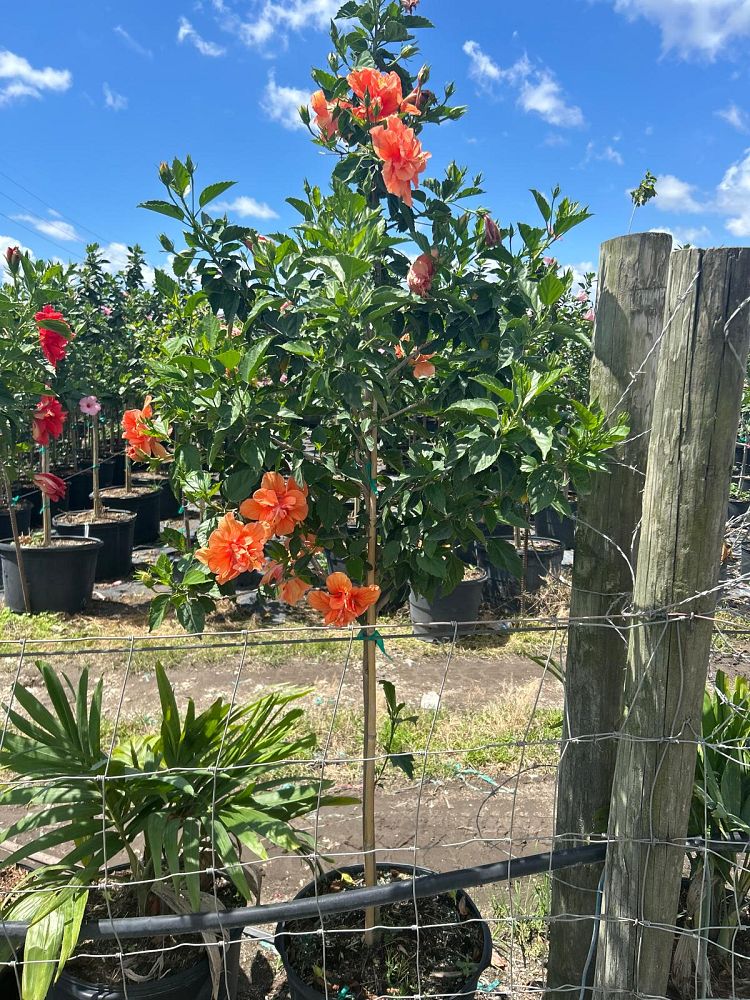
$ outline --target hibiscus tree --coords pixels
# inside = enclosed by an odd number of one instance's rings
[[[513,546],[491,534],[499,522],[524,527],[529,514],[552,504],[565,512],[567,482],[585,491],[590,473],[605,466],[602,453],[624,434],[561,389],[567,370],[560,355],[579,332],[560,311],[573,279],[543,262],[552,243],[588,216],[583,208],[554,192],[551,200],[534,191],[540,224],[501,228],[477,202],[481,179],[450,163],[442,180],[425,177],[430,154],[422,139],[429,127],[459,118],[463,110],[450,105],[452,86],[440,97],[426,89],[428,67],[413,72],[401,56],[417,53],[413,31],[430,23],[385,0],[344,5],[327,69],[312,71],[318,89],[301,113],[316,142],[335,158],[330,193],[305,184],[304,197],[288,199],[301,216],[292,233],[265,236],[208,215],[205,207],[231,185],[224,181],[204,189],[194,206],[195,170],[189,158],[159,170],[168,198],[145,206],[184,223],[188,248],[175,255],[175,273],[195,269],[203,298],[230,328],[243,327],[235,349],[210,356],[197,380],[198,396],[223,397],[223,377],[235,372],[245,388],[215,427],[221,436],[201,458],[208,474],[221,453],[224,505],[238,507],[242,521],[218,508],[202,526],[200,560],[222,584],[250,568],[264,568],[264,582],[289,601],[304,599],[333,626],[361,627],[365,698],[363,843],[368,884],[375,881],[376,646],[378,614],[410,586],[419,593],[449,592],[462,580],[465,566],[458,553],[477,541],[487,545],[492,559],[517,573],[521,568]],[[321,572],[320,547],[344,563],[347,572]],[[158,403],[167,420],[181,422],[166,392]],[[197,573],[196,600],[206,607],[206,580]],[[182,577],[178,590],[180,606],[191,599]],[[261,561],[263,531],[271,564]]]

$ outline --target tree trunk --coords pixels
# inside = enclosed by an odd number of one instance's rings
[[[643,519],[625,692],[626,719],[620,731],[609,821],[609,841],[604,886],[604,917],[600,929],[595,986],[596,997],[665,996],[674,941],[687,829],[708,664],[727,502],[750,336],[750,249],[684,250],[672,255],[667,314],[672,320],[662,343],[643,506]]]
[[[605,832],[617,746],[612,739],[576,742],[577,738],[616,732],[620,725],[627,652],[626,640],[621,630],[600,627],[607,618],[615,627],[623,624],[620,612],[632,599],[635,553],[648,449],[660,335],[662,328],[672,239],[664,234],[644,234],[618,238],[602,245],[594,350],[591,372],[591,397],[609,414],[629,413],[630,439],[617,449],[610,473],[594,477],[591,494],[579,498],[571,600],[569,633],[565,683],[565,724],[558,780],[555,848],[562,849],[585,843],[592,834]],[[549,995],[568,996],[572,987],[579,989],[592,936],[597,888],[602,865],[573,868],[553,878],[552,916],[551,926],[548,983]],[[595,619],[595,626],[580,619]]]

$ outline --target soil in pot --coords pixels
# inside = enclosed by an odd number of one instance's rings
[[[103,516],[95,521],[93,509],[66,513],[54,519],[53,523],[56,530],[60,535],[86,538],[97,538],[102,541],[103,545],[98,558],[95,577],[97,581],[104,580],[121,579],[128,576],[132,571],[132,555],[134,528],[137,515],[130,511],[105,508]]]
[[[86,539],[55,537],[50,546],[27,544],[22,545],[22,558],[30,597],[31,613],[50,612],[74,613],[82,610],[90,599],[93,589],[98,555],[103,543],[95,538]],[[1,540],[0,553],[6,607],[17,613],[26,612],[15,546],[12,540]]]
[[[443,594],[439,591],[432,599],[410,592],[409,605],[414,634],[418,637],[434,641],[449,639],[456,635],[466,635],[475,630],[481,604],[484,587],[488,579],[487,571],[483,568],[472,566],[466,566],[463,580],[450,594]],[[432,623],[454,623],[458,623],[456,630],[452,624],[436,625]]]
[[[137,515],[135,522],[133,544],[138,545],[152,544],[158,540],[160,532],[160,491],[158,487],[150,486],[133,487],[129,492],[125,487],[112,487],[99,492],[103,503],[114,509],[131,511]]]
[[[48,992],[47,1000],[173,1000],[211,1000],[213,987],[207,958],[201,952],[202,939],[199,935],[161,936],[125,940],[103,939],[92,941],[81,940],[76,950],[83,956],[77,959],[75,951],[57,984]],[[110,912],[113,917],[133,917],[138,911],[135,888],[127,883],[120,888],[110,888],[108,903],[100,892],[91,891],[83,921],[107,919]],[[230,933],[230,944],[226,952],[226,980],[222,974],[218,995],[221,1000],[236,997],[239,968],[241,929]],[[227,908],[243,905],[227,882],[223,879],[217,895]],[[122,985],[123,965],[128,975],[127,995]],[[160,912],[160,902],[154,898],[150,911]],[[170,912],[162,906],[162,912]]]
[[[150,471],[146,472],[133,473],[132,480],[134,485],[141,486],[157,486],[160,490],[160,520],[170,520],[178,517],[182,514],[181,504],[173,493],[168,476]]]
[[[364,913],[355,912],[324,917],[325,959],[319,917],[290,921],[277,928],[277,947],[284,963],[293,1000],[315,1000],[324,995],[364,1000],[390,996],[460,996],[474,993],[480,975],[490,964],[492,950],[489,930],[469,896],[460,892],[417,900],[417,913],[412,899],[382,907],[379,911],[379,924],[385,927],[374,949],[368,951],[363,944]],[[362,868],[345,868],[325,875],[318,883],[318,893],[339,892],[363,887]],[[380,885],[412,878],[411,866],[378,864],[378,878]],[[297,898],[314,896],[315,887],[310,883]],[[419,970],[416,965],[417,934],[412,928],[419,925]],[[428,873],[423,869],[417,869],[417,875]]]
[[[15,513],[19,533],[23,535],[29,532],[31,525],[31,504],[27,501],[20,501],[13,505]],[[0,508],[0,538],[9,538],[13,536],[10,514],[7,507]]]

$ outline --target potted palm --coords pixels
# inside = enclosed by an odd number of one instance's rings
[[[30,921],[22,973],[21,1000],[58,1000],[105,995],[111,1000],[130,997],[182,1000],[186,996],[216,996],[232,994],[232,969],[236,987],[237,949],[220,936],[204,935],[205,950],[175,947],[180,940],[151,940],[148,917],[163,913],[189,914],[233,907],[258,900],[260,891],[259,862],[267,857],[267,845],[307,855],[313,846],[312,837],[294,827],[294,821],[322,805],[352,803],[351,799],[326,795],[330,784],[289,772],[315,752],[315,736],[301,724],[303,713],[296,703],[307,692],[278,690],[245,705],[230,705],[219,699],[200,713],[190,699],[182,715],[165,671],[156,664],[161,714],[154,735],[116,741],[102,738],[103,681],[90,688],[87,669],[75,684],[41,663],[44,700],[16,681],[8,714],[12,724],[0,749],[0,767],[24,779],[0,788],[0,806],[22,806],[26,815],[0,833],[2,841],[23,833],[31,838],[6,859],[6,864],[22,863],[38,851],[57,844],[61,861],[34,869],[2,903],[2,919]],[[93,961],[82,956],[92,951],[81,940],[81,925],[98,914],[143,917],[143,938],[130,943],[112,940]],[[159,962],[146,955],[149,974],[144,974],[143,950],[161,951]],[[0,944],[0,959],[6,962],[12,953],[7,939]]]

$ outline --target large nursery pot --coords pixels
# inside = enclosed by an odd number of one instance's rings
[[[160,490],[160,520],[171,520],[180,516],[182,509],[179,500],[175,497],[170,484],[169,477],[158,473],[147,472],[143,473],[132,473],[132,483],[137,486],[157,486]]]
[[[574,548],[575,518],[577,511],[577,501],[569,501],[573,516],[562,515],[550,507],[538,512],[534,517],[534,522],[537,536],[555,539],[562,543],[565,550],[570,550]]]
[[[27,501],[20,501],[12,505],[15,513],[18,531],[22,536],[29,533],[31,522],[31,504]],[[10,513],[6,506],[0,509],[0,538],[9,538],[13,535]]]
[[[137,515],[131,511],[105,508],[101,519],[95,520],[93,510],[65,513],[54,519],[53,524],[58,534],[69,537],[98,538],[103,544],[97,563],[95,580],[123,579],[132,572],[132,554],[135,523]]]
[[[728,503],[728,520],[732,520],[744,516],[750,508],[750,500],[730,499]]]
[[[564,554],[563,544],[556,539],[530,535],[528,549],[528,562],[525,572],[525,593],[535,593],[541,588],[547,577],[559,574]],[[521,590],[521,581],[502,566],[495,565],[491,560],[487,549],[477,545],[478,564],[488,571],[492,587],[506,597],[518,595]],[[522,543],[516,547],[516,553],[522,561],[524,557],[524,545]]]
[[[68,495],[69,501],[68,510],[73,511],[81,511],[89,508],[90,498],[93,488],[93,469],[88,465],[86,468],[72,474],[68,480]],[[102,489],[112,486],[112,466],[108,463],[101,463],[99,470],[99,484]]]
[[[158,540],[160,533],[160,488],[152,486],[133,486],[129,492],[123,487],[113,487],[100,491],[101,501],[114,509],[131,511],[137,515],[134,528],[133,545],[152,544]]]
[[[483,595],[483,591],[488,579],[487,569],[470,567],[474,572],[474,578],[464,578],[448,595],[439,591],[431,600],[410,590],[409,605],[414,634],[422,638],[435,640],[452,638],[454,634],[465,635],[475,630]],[[432,623],[453,623],[458,623],[455,630],[452,624],[436,625]]]
[[[109,485],[116,487],[123,486],[125,482],[125,467],[126,465],[124,452],[118,452],[101,460],[102,469],[105,465],[111,469],[111,480]]]
[[[212,984],[208,960],[205,955],[195,963],[183,969],[169,973],[161,978],[144,982],[128,983],[126,992],[121,988],[88,982],[79,978],[72,972],[64,971],[58,981],[48,992],[46,1000],[212,1000]],[[242,928],[230,931],[230,944],[226,952],[226,974],[222,973],[217,1000],[236,1000],[238,985]]]
[[[83,609],[91,597],[95,579],[97,559],[103,543],[97,539],[53,538],[51,546],[23,546],[22,551],[23,565],[27,582],[32,613],[49,612],[75,613]],[[6,607],[15,612],[24,613],[25,606],[15,546],[12,540],[0,541],[0,553]]]
[[[12,484],[13,495],[19,497],[30,504],[30,528],[40,527],[42,523],[42,494],[32,481],[19,481]],[[63,499],[50,502],[50,511],[53,516],[68,510],[68,498],[67,493]]]
[[[489,967],[492,957],[492,941],[489,928],[472,899],[462,890],[458,890],[452,900],[456,908],[456,923],[470,923],[478,928],[480,957],[467,956],[467,965],[470,969],[463,980],[449,979],[450,985],[441,994],[444,1000],[474,995],[482,972]],[[291,930],[295,930],[292,920],[277,924],[274,943],[283,963],[292,1000],[324,1000],[325,994],[301,978],[290,955],[290,946],[293,941]],[[430,870],[405,864],[382,862],[377,864],[378,874],[393,872],[418,877],[433,874]],[[331,881],[343,876],[353,879],[362,879],[363,866],[340,867],[322,878]],[[294,899],[300,900],[314,896],[316,891],[315,883],[308,883]],[[414,920],[413,905],[410,898],[408,902],[408,916],[403,921],[399,920],[398,927],[411,926]],[[352,934],[357,934],[354,928],[360,926],[361,915],[354,912],[346,916],[351,920]],[[333,994],[329,988],[328,997],[344,995],[344,988]],[[430,928],[421,930],[422,942],[430,933]],[[325,892],[325,887],[321,888],[319,880],[317,893]]]

